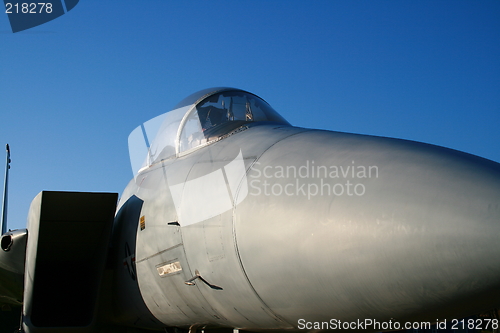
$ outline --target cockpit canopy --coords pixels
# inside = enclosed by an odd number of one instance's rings
[[[134,176],[142,169],[162,160],[174,157],[182,153],[219,139],[239,129],[253,125],[258,122],[272,122],[285,125],[290,124],[276,112],[272,107],[259,97],[243,90],[231,88],[213,88],[200,91],[187,97],[176,106],[173,110],[152,119],[136,128],[129,136],[129,150]]]

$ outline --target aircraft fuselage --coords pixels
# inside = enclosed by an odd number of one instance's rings
[[[402,140],[307,129],[271,124],[263,124],[234,133],[229,140],[221,140],[175,158],[158,163],[139,173],[124,192],[119,205],[125,205],[132,195],[144,201],[136,220],[132,221],[133,236],[128,240],[135,262],[116,260],[121,268],[121,279],[129,279],[135,274],[140,293],[149,312],[164,325],[182,327],[234,327],[247,330],[270,329],[298,329],[301,322],[348,321],[369,318],[380,321],[434,320],[477,313],[478,308],[489,309],[497,303],[500,267],[496,237],[500,231],[500,169],[497,163],[445,148]],[[198,272],[209,284],[195,278],[195,286],[186,284]],[[239,174],[237,163],[244,165],[244,172]]]

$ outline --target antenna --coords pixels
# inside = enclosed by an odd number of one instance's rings
[[[8,192],[8,178],[10,166],[11,159],[10,158],[10,149],[8,143],[6,146],[6,166],[5,170],[4,187],[3,197],[2,210],[1,225],[0,223],[1,229],[1,233],[0,235],[2,235],[6,232],[7,226],[7,214]]]

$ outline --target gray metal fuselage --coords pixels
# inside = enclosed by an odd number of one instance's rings
[[[441,319],[468,315],[493,308],[500,299],[500,245],[497,239],[500,232],[500,164],[451,149],[403,140],[300,128],[273,124],[256,124],[222,139],[206,144],[155,164],[143,170],[129,183],[120,200],[114,230],[114,259],[116,272],[114,290],[117,321],[140,327],[229,327],[249,330],[270,329],[298,329],[300,319],[308,322],[353,321],[366,319],[408,321]],[[245,173],[237,175],[236,183],[228,165],[237,159],[242,156]],[[195,286],[186,284],[197,272],[208,282],[223,289],[214,289],[200,279],[194,279]],[[220,213],[207,215],[200,221],[201,211],[219,209]],[[209,206],[218,200],[225,200],[231,204],[218,207]],[[216,179],[223,179],[224,183],[214,186]]]

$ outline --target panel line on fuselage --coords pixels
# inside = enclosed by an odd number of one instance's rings
[[[173,246],[158,252],[152,255],[146,257],[142,259],[136,261],[136,265],[137,264],[144,261],[148,260],[154,257],[162,254],[168,251],[176,248],[183,245],[184,244],[180,243],[178,244]]]

